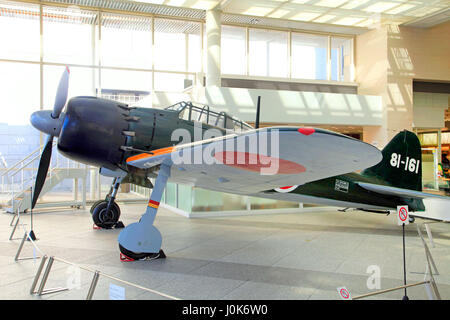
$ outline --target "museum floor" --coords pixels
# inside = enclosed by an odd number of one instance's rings
[[[120,230],[93,230],[89,210],[66,210],[41,212],[34,215],[34,230],[39,240],[35,243],[49,256],[54,256],[181,299],[339,299],[336,288],[346,286],[354,296],[372,291],[367,288],[369,266],[374,265],[380,268],[382,290],[403,284],[402,243],[401,228],[396,225],[395,217],[357,211],[341,212],[327,210],[294,214],[260,215],[253,216],[187,219],[161,207],[155,222],[163,236],[163,248],[168,258],[151,261],[120,262],[117,238]],[[94,274],[83,270],[79,273],[68,265],[55,261],[45,288],[70,285],[74,288],[68,291],[38,297],[28,294],[40,260],[26,260],[15,262],[14,257],[21,240],[9,241],[11,214],[0,214],[0,299],[85,299]],[[442,299],[450,299],[450,224],[431,224],[435,246],[430,248],[440,274],[435,277]],[[425,252],[415,224],[409,224],[406,229],[408,283],[423,280],[425,268]],[[92,299],[108,299],[110,283],[124,287],[126,299],[167,299],[156,294],[116,282],[101,276]],[[138,220],[146,206],[142,204],[121,204],[122,220],[126,225]],[[409,299],[428,299],[425,288],[420,286],[408,289]],[[375,299],[401,299],[404,291],[397,291],[370,298]],[[37,255],[30,243],[25,243],[21,256]],[[21,219],[29,227],[29,214]],[[18,230],[16,236],[20,238],[24,230]]]

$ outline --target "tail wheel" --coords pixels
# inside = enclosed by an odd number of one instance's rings
[[[105,229],[109,229],[113,227],[118,221],[120,217],[120,207],[114,202],[108,214],[106,211],[108,203],[107,201],[103,201],[97,205],[94,209],[92,213],[92,217],[94,222],[97,226]]]

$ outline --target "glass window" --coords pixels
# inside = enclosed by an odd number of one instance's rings
[[[353,62],[352,60],[353,40],[348,38],[340,38],[332,37],[331,42],[331,79],[337,81],[345,81],[349,82],[353,81]]]
[[[155,91],[181,92],[193,85],[193,76],[189,75],[170,73],[156,72],[154,76],[155,85],[154,86]]]
[[[175,208],[177,207],[177,185],[173,183],[167,183],[165,190],[165,203]]]
[[[178,201],[178,208],[186,212],[191,212],[192,204],[192,190],[193,188],[191,186],[178,184],[177,186],[178,190],[177,189]]]
[[[183,21],[168,19],[155,19],[154,25],[155,27],[155,59],[154,64],[156,70],[179,71],[187,71],[188,69],[195,71],[200,70],[201,52],[200,30],[201,24],[195,22]],[[189,59],[187,59],[187,47],[189,47]]]
[[[194,33],[188,34],[188,71],[191,72],[200,72],[201,70],[202,56],[201,46],[202,46],[201,40],[200,29],[201,24],[198,24],[198,29],[195,30],[196,33]]]
[[[250,209],[252,210],[271,209],[292,208],[299,208],[299,203],[297,202],[291,202],[278,200],[259,198],[253,197],[249,197],[250,205]]]
[[[245,196],[224,193],[198,188],[193,188],[192,193],[192,212],[222,211],[245,210],[247,205],[246,203],[247,197]]]
[[[249,34],[249,74],[256,76],[287,77],[288,75],[288,32],[273,31],[258,29],[250,29]]]
[[[101,52],[102,56],[102,65],[107,66],[137,68],[151,69],[152,53],[152,42],[151,19],[144,17],[110,14],[104,13],[102,17],[101,42],[102,48]]]
[[[101,74],[102,97],[105,98],[120,101],[124,103],[132,103],[143,99],[150,94],[152,86],[152,76],[151,72],[141,71],[115,70],[109,69],[102,69]]]
[[[35,5],[22,4],[11,2],[6,3],[2,2],[0,5],[0,44],[0,57],[6,59],[39,61],[40,57],[40,40],[39,7]]]
[[[94,37],[96,14],[88,11],[69,8],[64,8],[44,7],[43,12],[43,28],[44,62],[53,62],[77,64],[85,64],[92,65],[94,62],[92,43]]]
[[[229,74],[246,75],[246,29],[244,28],[228,26],[222,26],[221,33],[221,72],[224,74]]]
[[[306,34],[292,33],[292,41],[291,74],[292,78],[307,79],[327,80],[327,60],[328,37],[326,36],[310,35]]]
[[[2,94],[2,118],[0,121],[0,167],[8,167],[20,160],[34,150],[39,147],[39,132],[30,125],[30,115],[34,112],[40,109],[39,105],[40,85],[39,87],[40,75],[40,68],[38,64],[0,62],[0,86]]]
[[[98,85],[93,82],[95,72],[99,72],[96,69],[87,67],[70,67],[69,89],[68,94],[68,100],[73,97],[78,96],[95,96]],[[57,89],[61,76],[66,67],[62,66],[44,65],[43,72],[43,77],[44,109],[53,109]]]

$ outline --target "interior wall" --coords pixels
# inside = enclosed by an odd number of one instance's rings
[[[397,133],[405,129],[412,130],[414,121],[413,104],[413,80],[418,79],[436,81],[450,81],[450,61],[448,54],[450,47],[450,21],[428,29],[395,26],[391,25],[381,27],[356,37],[356,80],[359,84],[358,93],[363,94],[381,95],[383,103],[383,125],[378,128],[369,128],[364,131],[364,140],[382,147]]]
[[[385,27],[381,27],[367,32],[356,37],[355,42],[355,80],[358,84],[358,94],[367,94],[376,95],[381,97],[382,110],[381,115],[381,125],[377,127],[365,127],[363,130],[363,140],[371,144],[382,147],[388,139],[387,135],[386,112],[385,101],[386,101],[387,71],[388,62],[387,61],[387,33]]]
[[[269,80],[249,79],[226,78],[222,77],[221,82],[221,87],[247,88],[252,89],[282,90],[298,91],[319,92],[341,93],[346,94],[357,94],[357,86],[347,85],[334,85],[324,84],[306,83],[283,81],[273,81]]]
[[[213,87],[205,87],[205,103],[217,110],[224,111],[244,121],[254,121],[258,96],[261,96],[261,122],[271,122],[288,124],[293,123],[312,125],[318,124],[327,125],[381,126],[381,118],[382,107],[380,97],[376,96],[349,94],[341,94],[322,92],[313,92],[236,88]]]

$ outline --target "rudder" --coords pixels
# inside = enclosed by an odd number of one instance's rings
[[[374,166],[364,170],[361,174],[365,176],[375,177],[381,180],[391,186],[411,190],[422,191],[422,158],[420,141],[416,135],[412,132],[404,130],[395,136],[382,151],[383,158],[381,162]]]

